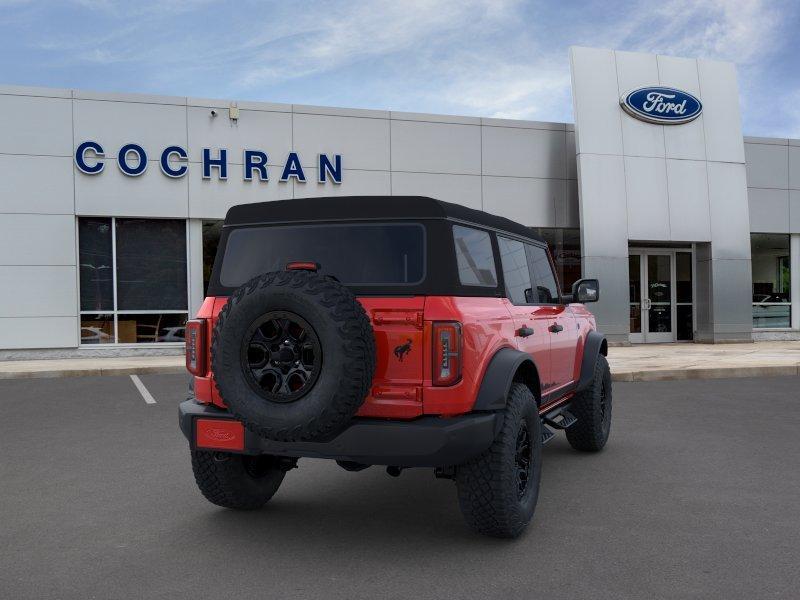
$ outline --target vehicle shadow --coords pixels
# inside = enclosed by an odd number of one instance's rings
[[[456,487],[452,481],[435,479],[431,469],[408,469],[398,478],[388,477],[382,467],[374,467],[358,473],[345,472],[328,461],[302,460],[298,470],[290,472],[278,493],[263,509],[256,511],[232,511],[207,505],[204,510],[197,510],[189,524],[194,534],[242,549],[251,546],[250,550],[257,552],[261,546],[273,548],[282,544],[291,546],[304,539],[325,548],[345,544],[368,547],[376,543],[397,549],[404,547],[415,548],[422,544],[430,551],[466,541],[481,546],[507,542],[481,536],[471,531],[464,522],[459,508]],[[576,453],[553,442],[544,449],[543,477],[548,480],[548,472],[562,468],[560,464]],[[544,510],[548,494],[541,493],[537,513]],[[536,517],[528,529],[536,529]]]

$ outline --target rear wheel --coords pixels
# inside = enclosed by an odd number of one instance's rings
[[[514,383],[509,394],[500,432],[490,447],[484,453],[456,468],[456,481],[460,507],[469,527],[480,533],[496,537],[510,538],[517,537],[524,529],[533,516],[538,497],[541,472],[541,423],[535,398],[528,387],[520,383]]]
[[[196,482],[201,492],[211,503],[227,508],[243,510],[252,510],[261,508],[275,494],[285,476],[285,471],[276,457],[266,455],[252,456],[221,452],[199,451],[195,450],[191,453],[193,470]]]

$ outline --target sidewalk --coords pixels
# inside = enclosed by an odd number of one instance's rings
[[[118,375],[164,373],[185,373],[185,359],[183,355],[175,356],[152,356],[92,358],[58,359],[11,361],[0,362],[0,379],[72,377],[79,376]]]
[[[759,342],[751,344],[724,344],[720,345],[680,344],[639,345],[626,347],[613,347],[609,349],[609,360],[614,381],[642,381],[800,375],[800,342]],[[184,356],[128,357],[10,361],[0,363],[0,379],[35,378],[166,373],[185,373]]]
[[[746,344],[658,344],[609,348],[609,361],[614,381],[645,381],[775,376],[800,375],[800,341],[771,341]]]

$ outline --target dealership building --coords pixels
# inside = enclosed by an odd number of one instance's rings
[[[735,65],[725,62],[577,47],[570,50],[575,124],[147,95],[99,93],[67,89],[0,87],[0,276],[0,359],[180,352],[184,322],[202,303],[223,217],[234,204],[329,195],[426,195],[507,217],[530,227],[550,243],[564,290],[581,276],[599,278],[602,298],[593,307],[600,328],[612,342],[747,342],[757,339],[800,339],[800,139],[743,137]]]

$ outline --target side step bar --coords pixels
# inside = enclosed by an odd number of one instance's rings
[[[556,434],[549,427],[561,430],[566,429],[576,423],[577,419],[573,414],[568,411],[568,406],[558,409],[552,414],[542,416],[542,446],[553,438]]]

